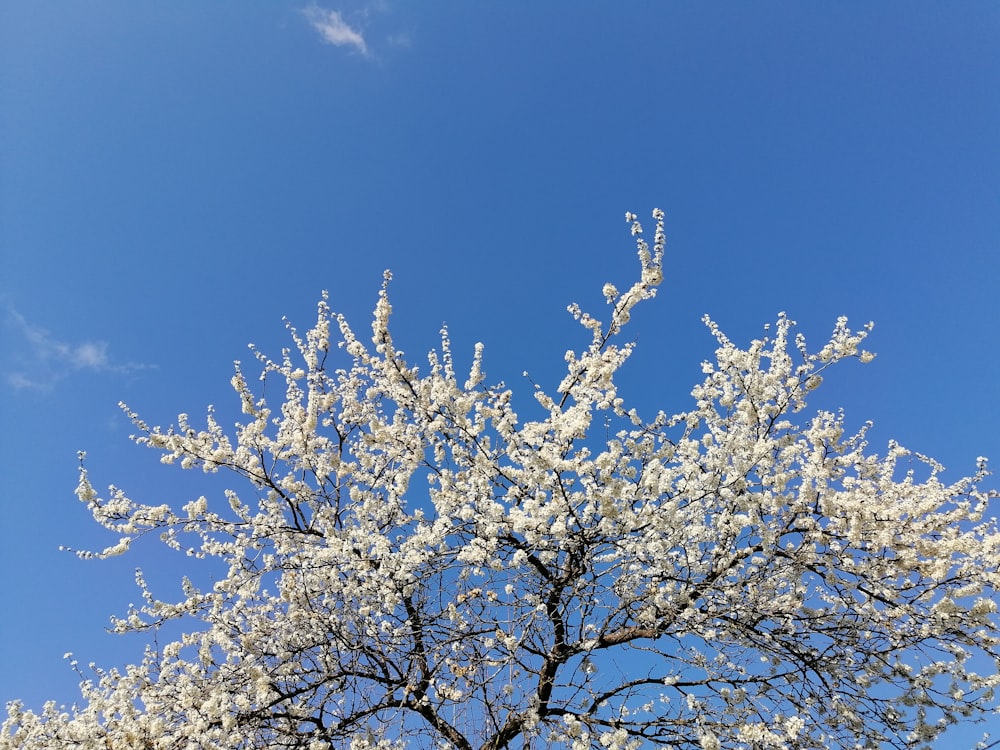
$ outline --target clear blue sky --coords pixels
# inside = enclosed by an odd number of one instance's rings
[[[0,465],[4,481],[0,550],[6,585],[0,629],[0,699],[74,701],[77,679],[61,655],[109,665],[140,658],[141,643],[104,634],[108,619],[137,597],[132,570],[142,564],[161,594],[170,595],[185,561],[147,550],[103,563],[80,561],[57,547],[102,547],[108,540],[74,498],[77,450],[86,449],[95,486],[116,483],[143,500],[183,502],[205,491],[202,478],[160,467],[154,454],[131,445],[116,403],[124,399],[154,424],[234,403],[228,384],[234,359],[246,359],[249,341],[275,354],[287,343],[281,315],[307,326],[321,290],[364,331],[384,267],[392,268],[397,339],[416,360],[448,322],[460,357],[478,340],[485,342],[488,377],[522,386],[521,371],[554,386],[565,349],[587,343],[564,310],[571,300],[599,309],[602,282],[630,283],[636,263],[623,212],[667,211],[668,277],[659,298],[633,317],[639,348],[623,376],[623,395],[645,405],[680,411],[714,343],[698,319],[707,311],[737,340],[746,341],[784,309],[817,341],[840,314],[877,324],[870,345],[880,356],[869,366],[846,367],[830,382],[825,405],[844,406],[852,423],[875,419],[874,446],[892,438],[944,462],[953,478],[972,471],[978,454],[1000,461],[1000,312],[1000,4],[993,2],[608,2],[297,2],[172,2],[8,0],[0,6]]]

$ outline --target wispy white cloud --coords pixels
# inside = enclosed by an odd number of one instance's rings
[[[74,344],[59,339],[43,328],[32,323],[14,309],[7,307],[5,325],[15,335],[6,337],[12,345],[11,350],[4,354],[4,379],[9,386],[17,390],[49,390],[60,380],[82,371],[105,374],[128,374],[155,367],[155,365],[116,361],[111,358],[107,341],[89,340]]]
[[[316,5],[310,5],[303,10],[305,17],[313,27],[328,43],[338,46],[346,46],[353,47],[366,56],[368,55],[368,46],[362,32],[349,25],[338,11],[323,9]]]
[[[407,32],[399,32],[388,36],[387,41],[390,46],[407,49],[411,48],[413,45],[413,35]]]

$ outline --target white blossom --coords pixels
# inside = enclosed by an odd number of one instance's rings
[[[232,381],[244,420],[229,432],[209,410],[202,427],[182,413],[173,428],[152,427],[125,406],[140,443],[159,452],[164,463],[229,476],[235,484],[221,494],[147,506],[116,488],[96,491],[81,458],[78,498],[119,542],[83,557],[109,557],[157,540],[192,559],[221,565],[225,575],[203,590],[185,577],[177,600],[160,599],[137,572],[138,602],[112,621],[116,631],[158,631],[141,662],[119,669],[90,668],[76,707],[10,705],[0,732],[0,750],[298,747],[312,749],[495,748],[522,746],[628,750],[641,747],[722,748],[909,747],[932,741],[951,721],[996,709],[1000,544],[985,458],[977,458],[972,476],[948,480],[938,462],[891,442],[881,454],[868,450],[868,423],[854,429],[844,412],[808,411],[808,401],[846,360],[871,361],[862,345],[872,326],[854,332],[839,318],[828,342],[813,352],[785,314],[743,348],[705,317],[717,351],[685,402],[645,417],[619,392],[616,377],[635,346],[620,336],[636,305],[654,297],[663,277],[664,215],[657,210],[651,247],[635,214],[625,214],[640,258],[636,280],[624,291],[606,283],[607,321],[569,306],[584,332],[583,346],[565,352],[566,374],[548,386],[532,383],[523,420],[515,409],[521,394],[486,382],[484,346],[477,344],[462,378],[445,329],[425,371],[409,364],[390,333],[389,273],[377,298],[370,337],[362,337],[321,298],[315,325],[302,335],[289,324],[292,346],[274,359],[254,350],[269,398],[254,390],[239,363]]]

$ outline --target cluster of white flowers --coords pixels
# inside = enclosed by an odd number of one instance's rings
[[[624,293],[610,283],[602,289],[611,312],[606,322],[570,306],[591,340],[584,350],[566,352],[566,376],[551,390],[534,388],[543,416],[521,422],[511,389],[485,386],[483,345],[476,346],[467,377],[458,377],[447,330],[425,373],[406,361],[390,336],[389,274],[376,303],[370,344],[320,300],[316,324],[275,361],[256,352],[277,407],[255,393],[238,363],[232,382],[246,419],[230,433],[210,411],[201,429],[182,414],[173,428],[152,427],[127,408],[143,443],[182,468],[230,473],[242,486],[175,505],[143,505],[113,487],[103,499],[81,466],[78,497],[121,541],[96,555],[117,555],[153,536],[182,553],[222,562],[227,574],[206,592],[184,580],[180,601],[161,601],[137,575],[143,603],[115,620],[115,629],[134,632],[179,620],[186,635],[150,648],[142,662],[122,670],[97,670],[82,685],[82,704],[66,709],[48,703],[36,712],[12,702],[0,732],[0,750],[299,747],[376,750],[417,747],[501,749],[522,742],[577,749],[656,747],[727,748],[901,747],[935,738],[950,722],[994,707],[1000,644],[995,596],[1000,582],[1000,534],[989,516],[985,458],[972,476],[945,484],[938,463],[891,443],[884,456],[868,452],[866,426],[852,433],[839,412],[800,416],[832,366],[873,357],[861,348],[870,326],[856,333],[839,319],[829,342],[813,353],[785,314],[764,336],[741,349],[706,318],[718,347],[688,410],[641,416],[619,393],[614,377],[633,350],[617,338],[636,304],[653,297],[663,277],[664,215],[657,210],[652,248],[635,214],[626,214],[640,256],[638,279]]]

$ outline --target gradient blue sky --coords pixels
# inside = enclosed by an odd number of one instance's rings
[[[95,486],[116,483],[143,500],[182,502],[206,491],[205,478],[158,466],[156,455],[128,443],[129,425],[115,405],[123,399],[154,424],[234,403],[228,384],[234,359],[246,359],[249,341],[275,354],[287,343],[281,315],[307,327],[321,289],[364,331],[385,267],[391,268],[397,341],[417,359],[447,321],[461,358],[477,339],[485,342],[488,381],[557,383],[564,350],[588,340],[564,311],[571,300],[599,310],[603,281],[628,285],[637,267],[623,212],[667,212],[667,280],[658,299],[632,317],[639,348],[623,374],[623,395],[645,406],[680,411],[714,344],[699,318],[709,312],[735,340],[746,341],[783,309],[817,342],[840,314],[877,324],[870,342],[879,358],[829,377],[823,406],[844,406],[852,424],[875,419],[874,446],[892,438],[943,461],[953,479],[972,471],[978,454],[1000,459],[998,252],[1000,224],[1000,4],[993,2],[427,3],[362,0],[332,4],[101,0],[84,3],[7,0],[0,7],[0,465],[4,481],[0,555],[7,583],[0,626],[0,699],[74,701],[78,679],[61,656],[68,651],[107,666],[140,658],[141,641],[107,635],[102,629],[136,597],[132,570],[141,564],[160,593],[171,595],[185,561],[147,549],[107,562],[82,562],[57,547],[103,547],[109,539],[75,500],[76,451],[86,449]]]

